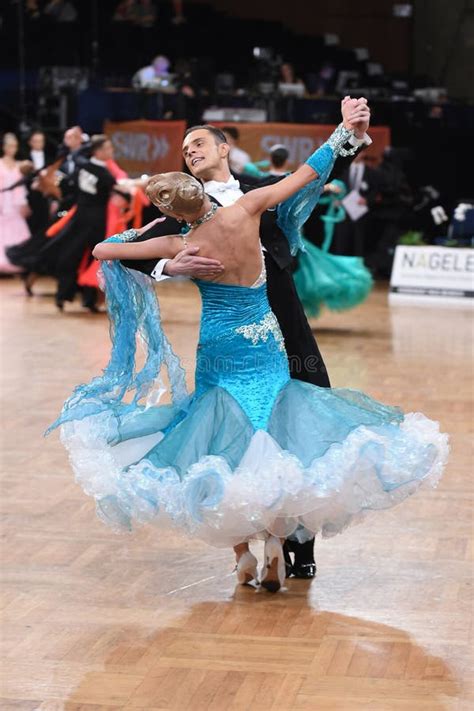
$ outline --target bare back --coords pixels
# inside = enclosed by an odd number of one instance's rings
[[[245,208],[239,205],[240,200],[231,206],[219,208],[212,219],[191,231],[186,237],[189,245],[199,245],[199,256],[219,260],[224,266],[224,271],[218,278],[211,280],[220,283],[231,284],[243,286],[250,286],[255,283],[262,271],[262,254],[259,234],[260,222],[260,215],[250,215]]]

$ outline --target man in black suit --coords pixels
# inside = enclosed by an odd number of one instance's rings
[[[344,169],[340,177],[347,187],[348,192],[355,191],[360,194],[359,200],[369,211],[354,221],[348,216],[345,221],[336,226],[332,252],[336,254],[352,255],[361,257],[365,257],[369,251],[368,238],[370,231],[371,212],[376,203],[380,188],[380,180],[379,171],[367,165],[362,155],[358,155],[352,163]]]
[[[287,239],[277,224],[277,210],[271,210],[262,215],[260,232],[265,258],[269,302],[278,320],[283,334],[288,355],[291,377],[323,387],[330,387],[327,371],[296,291],[291,272],[292,259]],[[223,133],[214,126],[205,125],[188,128],[183,141],[183,157],[187,167],[194,176],[201,180],[212,201],[222,206],[232,205],[243,193],[259,186],[241,184],[231,174],[228,162],[229,146]],[[213,278],[223,267],[213,260],[204,259],[195,254],[195,248],[184,249],[174,260],[146,261],[123,261],[124,266],[147,273],[157,280],[177,276],[187,276],[199,278]],[[314,543],[313,539],[303,544],[291,540],[286,543],[287,574],[302,578],[313,578],[316,572],[313,553]],[[355,147],[360,151],[369,140],[366,134],[371,114],[364,99],[354,106],[346,96],[342,109],[344,121],[356,105],[358,120],[353,124],[354,135],[348,148]],[[180,224],[168,218],[140,236],[139,240],[180,232]],[[337,158],[336,166],[340,172],[349,158]],[[289,552],[296,556],[293,564],[290,559]],[[268,179],[276,182],[282,178],[275,177]]]
[[[32,235],[39,230],[45,230],[49,221],[49,202],[39,189],[38,182],[34,179],[27,181],[28,201],[30,208],[30,215],[27,221]],[[37,175],[39,171],[45,168],[51,160],[51,158],[46,149],[46,138],[44,132],[40,130],[34,130],[30,135],[28,139],[28,146],[23,157],[33,164],[33,176]]]

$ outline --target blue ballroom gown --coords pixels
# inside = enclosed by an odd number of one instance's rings
[[[77,481],[96,500],[99,517],[116,529],[130,530],[135,524],[158,521],[161,515],[185,532],[216,546],[230,546],[271,532],[278,536],[296,536],[299,540],[336,534],[368,512],[392,507],[426,483],[436,485],[448,456],[447,436],[439,432],[438,424],[419,413],[404,415],[400,409],[384,405],[355,390],[321,388],[290,378],[283,337],[267,298],[264,272],[251,288],[196,280],[202,301],[202,318],[197,352],[194,394],[168,406],[138,405],[120,410],[106,410],[61,424],[62,440],[68,450]]]

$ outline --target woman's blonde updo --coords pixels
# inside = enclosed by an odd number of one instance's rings
[[[150,201],[159,208],[179,214],[186,215],[194,214],[200,210],[203,204],[205,197],[203,185],[195,178],[187,174],[180,172],[169,172],[156,175],[151,177],[147,185],[145,192]]]

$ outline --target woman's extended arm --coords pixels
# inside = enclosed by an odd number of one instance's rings
[[[238,200],[238,204],[245,208],[252,215],[258,214],[285,201],[321,175],[326,176],[327,169],[331,167],[339,153],[346,155],[350,152],[343,150],[343,145],[353,133],[353,126],[368,112],[364,99],[362,104],[356,100],[352,100],[347,97],[343,101],[341,106],[343,121],[324,144],[313,153],[303,166],[296,171],[279,182],[249,192]]]
[[[238,200],[238,204],[252,215],[263,213],[266,210],[279,204],[295,193],[316,178],[318,173],[307,164],[303,164],[297,171],[274,184],[250,191]]]
[[[173,259],[184,247],[181,236],[177,235],[169,235],[171,236],[156,237],[143,242],[104,242],[100,243],[94,248],[92,253],[95,258],[101,260],[127,259],[128,260],[154,259],[167,258]]]

